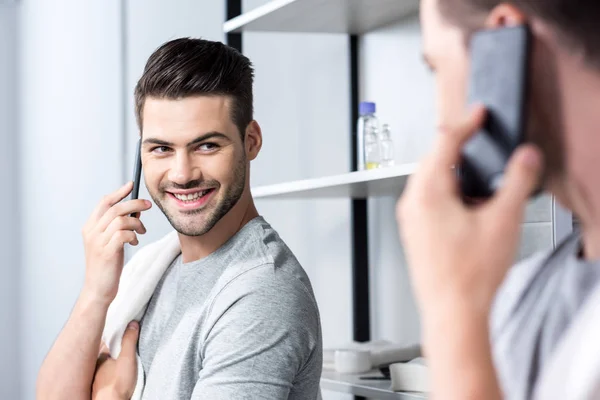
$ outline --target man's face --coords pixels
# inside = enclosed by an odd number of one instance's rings
[[[229,212],[241,197],[246,185],[247,161],[243,143],[238,129],[231,119],[231,98],[223,96],[196,96],[175,100],[150,97],[146,99],[143,111],[143,139],[142,156],[146,186],[153,200],[166,216],[170,223],[179,233],[189,236],[200,236],[210,231],[219,220]]]
[[[422,35],[425,61],[435,73],[436,85],[436,97],[439,125],[451,127],[463,119],[467,105],[467,89],[470,66],[470,59],[464,32],[457,26],[446,20],[439,10],[438,2],[443,0],[421,0],[421,17]],[[527,128],[526,137],[541,148],[546,161],[546,176],[557,177],[562,173],[564,156],[561,133],[560,106],[558,102],[557,81],[553,56],[542,42],[537,41],[532,56],[532,71],[528,97],[529,114],[526,122]]]
[[[463,33],[459,28],[446,22],[438,11],[437,0],[422,0],[420,9],[421,17],[423,50],[424,60],[435,74],[436,90],[437,122],[439,126],[452,126],[461,121],[466,105],[467,84],[469,68],[468,54],[465,46]]]

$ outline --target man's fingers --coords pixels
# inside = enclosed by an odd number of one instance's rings
[[[139,335],[139,326],[138,322],[132,320],[125,331],[122,341],[122,349],[118,359],[127,359],[135,361],[136,354],[137,348],[137,343]]]
[[[106,229],[104,235],[105,239],[105,243],[108,243],[114,234],[119,231],[134,231],[140,234],[146,234],[146,229],[144,225],[140,219],[128,216],[121,216],[114,219],[109,225]]]
[[[439,171],[449,169],[460,161],[461,149],[465,142],[483,125],[485,117],[485,108],[482,106],[474,106],[471,110],[465,117],[461,123],[454,127],[446,127],[442,128],[434,147],[433,156],[435,168]]]
[[[541,153],[534,145],[525,145],[518,149],[511,158],[505,172],[501,186],[496,195],[491,201],[490,205],[491,209],[497,209],[505,218],[510,215],[514,215],[522,218],[522,213],[529,198],[539,184],[543,162]]]
[[[134,231],[130,231],[118,231],[114,233],[106,246],[107,254],[114,254],[118,252],[123,250],[125,244],[128,243],[133,246],[135,246],[139,244],[136,233]]]
[[[102,216],[98,222],[96,227],[100,232],[105,231],[110,224],[119,216],[128,216],[133,213],[136,212],[146,211],[152,207],[152,203],[150,201],[142,199],[136,199],[134,200],[129,200],[116,205],[115,205]]]
[[[133,183],[134,182],[130,181],[112,193],[105,196],[102,199],[98,204],[92,213],[89,220],[90,225],[94,225],[102,216],[106,211],[126,197],[133,189]]]

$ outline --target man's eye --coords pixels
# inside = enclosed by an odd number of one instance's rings
[[[161,154],[170,151],[170,148],[169,148],[165,146],[157,146],[152,149],[152,152]]]
[[[204,143],[199,146],[198,147],[199,150],[204,151],[212,151],[216,150],[219,146],[217,144],[213,143]]]

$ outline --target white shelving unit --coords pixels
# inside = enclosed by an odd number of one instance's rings
[[[353,36],[355,45],[357,36],[414,15],[418,12],[420,0],[271,0],[262,6],[241,14],[241,2],[237,0],[228,0],[228,14],[234,17],[225,22],[223,28],[229,40],[241,48],[242,41],[238,34],[251,31],[274,32],[321,33],[345,33]],[[253,198],[284,199],[308,199],[343,198],[361,201],[370,197],[383,196],[399,196],[404,188],[408,178],[415,170],[416,164],[407,164],[375,170],[352,172],[344,174],[280,183],[266,186],[252,187]],[[427,399],[426,393],[392,392],[390,380],[365,380],[353,375],[344,375],[324,370],[321,381],[321,389],[356,395],[372,399],[416,400]],[[358,90],[356,82],[352,82],[354,94]],[[360,226],[365,228],[359,216]]]
[[[420,400],[427,399],[426,394],[415,392],[395,392],[390,389],[391,384],[389,380],[365,380],[360,377],[364,377],[379,376],[379,373],[373,373],[357,375],[346,375],[324,370],[321,381],[321,389],[328,390],[369,398],[383,400]]]
[[[253,198],[293,199],[336,198],[365,198],[377,196],[398,196],[402,191],[408,178],[415,170],[417,164],[407,164],[398,166],[366,171],[361,171],[326,177],[288,182],[266,186],[252,188]]]
[[[339,33],[362,34],[400,20],[410,15],[414,15],[418,10],[420,0],[272,0],[264,5],[225,22],[224,27],[224,33],[238,33],[246,31],[302,32]]]

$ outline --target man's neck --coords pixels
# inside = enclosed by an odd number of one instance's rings
[[[589,261],[593,261],[600,260],[600,229],[595,229],[585,230],[585,227],[582,227],[582,242],[583,246],[582,253],[583,258]]]
[[[569,207],[577,215],[581,222],[584,251],[584,257],[589,260],[600,259],[600,188],[598,177],[600,170],[600,73],[583,67],[572,59],[561,65],[562,97],[563,116],[567,179],[565,190],[566,199]]]
[[[182,253],[183,262],[186,263],[201,259],[211,254],[219,248],[239,231],[245,225],[253,219],[259,216],[258,212],[251,197],[246,191],[239,200],[237,204],[208,232],[201,236],[188,236],[179,234],[179,237]]]

